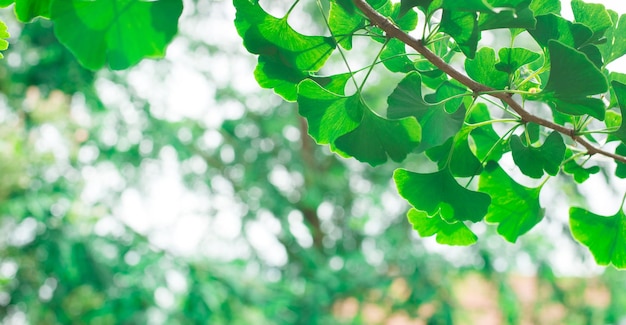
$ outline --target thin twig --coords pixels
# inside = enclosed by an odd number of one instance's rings
[[[530,122],[541,125],[548,128],[568,136],[587,149],[587,153],[590,155],[598,154],[612,158],[619,162],[626,163],[626,157],[609,152],[596,147],[577,134],[576,130],[559,125],[530,113],[512,98],[512,94],[504,92],[498,92],[493,88],[477,82],[465,75],[448,64],[439,57],[424,46],[422,41],[411,36],[400,29],[384,16],[379,13],[374,9],[364,0],[353,0],[354,3],[365,16],[374,24],[385,31],[387,37],[395,38],[410,46],[438,68],[452,78],[460,82],[477,94],[485,92],[489,92],[490,96],[500,99],[510,106],[520,117],[524,123]]]

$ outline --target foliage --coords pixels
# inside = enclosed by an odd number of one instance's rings
[[[619,16],[601,5],[573,1],[574,22],[561,17],[559,1],[402,1],[398,5],[388,1],[331,1],[330,12],[320,6],[327,32],[338,46],[321,45],[321,36],[308,36],[295,32],[288,24],[293,7],[300,5],[299,0],[280,18],[267,18],[252,23],[260,15],[268,15],[258,1],[236,0],[238,32],[251,53],[260,54],[257,72],[267,64],[281,65],[290,75],[271,75],[274,80],[281,79],[280,88],[264,82],[266,75],[256,73],[261,86],[273,89],[286,100],[298,102],[300,113],[307,119],[311,135],[319,144],[329,144],[332,151],[374,166],[386,163],[390,159],[408,164],[423,154],[438,165],[425,174],[400,169],[393,175],[399,192],[414,208],[408,218],[422,236],[437,234],[439,242],[468,245],[475,242],[467,225],[484,221],[497,224],[499,233],[512,243],[542,221],[544,210],[539,201],[540,194],[553,177],[567,171],[583,184],[591,171],[598,171],[591,156],[606,156],[615,161],[619,176],[625,157],[600,148],[607,142],[618,140],[622,132],[617,123],[604,123],[606,116],[621,113],[622,84],[607,70],[607,64],[626,53],[619,44],[624,42]],[[607,231],[595,230],[595,224],[604,224],[603,219],[582,208],[572,209],[571,224],[574,237],[590,248],[599,264],[624,267],[624,254],[610,254],[623,244],[603,235]],[[383,68],[405,75],[387,98],[386,116],[377,114],[363,94],[378,81],[370,77]],[[365,36],[380,50],[366,67],[351,67],[349,56],[357,47],[352,40]],[[495,50],[480,43],[482,32],[497,29],[508,31],[511,46]],[[355,89],[344,95],[347,87],[326,86],[335,75],[324,75],[321,71],[349,75]],[[518,172],[541,182],[532,188],[521,185],[525,177],[518,175],[511,177],[503,170],[512,168],[505,163],[509,151]],[[540,49],[513,46],[524,31],[531,35]],[[323,64],[333,58],[344,62],[344,69],[322,70]],[[408,35],[417,28],[416,10],[425,16],[418,39]],[[451,60],[463,60],[467,77],[450,65]],[[623,228],[620,217],[610,222],[617,229]],[[281,21],[280,27],[270,27],[266,19]],[[604,99],[609,92],[619,100],[608,103]],[[250,44],[266,44],[261,52]],[[490,126],[496,124],[503,131],[496,133]],[[539,103],[540,110],[530,109],[532,103]],[[490,103],[486,111],[482,103]],[[407,52],[405,45],[415,51]],[[480,109],[480,120],[475,119]],[[369,96],[387,96],[381,93]]]
[[[561,129],[550,131],[550,126],[498,115],[497,104],[483,100],[482,93],[451,78],[421,55],[406,51],[403,41],[387,38],[348,1],[331,1],[328,13],[331,35],[308,36],[289,26],[288,18],[274,18],[254,2],[235,1],[242,11],[237,18],[238,30],[253,38],[244,44],[260,56],[254,77],[264,86],[299,104],[280,103],[267,93],[239,94],[237,77],[225,85],[212,79],[216,110],[233,110],[233,102],[245,107],[245,113],[228,117],[167,119],[158,113],[159,101],[145,99],[130,78],[142,68],[151,70],[150,81],[167,80],[159,72],[173,70],[174,61],[163,61],[127,72],[90,71],[103,65],[118,69],[136,63],[139,57],[162,55],[175,27],[180,1],[126,2],[142,23],[160,16],[159,24],[143,25],[141,35],[161,34],[149,52],[132,47],[135,43],[107,37],[112,29],[87,23],[128,22],[128,17],[110,20],[106,15],[87,21],[83,36],[55,28],[97,8],[114,15],[113,1],[17,1],[14,10],[22,22],[43,15],[13,32],[10,59],[0,61],[1,118],[0,133],[0,320],[10,323],[23,317],[33,324],[153,324],[352,324],[415,321],[435,324],[478,323],[476,303],[479,299],[502,319],[509,322],[548,323],[553,306],[567,311],[556,324],[618,323],[624,316],[623,276],[609,269],[601,278],[559,279],[550,269],[552,238],[545,239],[529,231],[545,217],[539,198],[544,188],[565,178],[542,177],[566,171],[579,183],[606,166],[579,164],[587,158]],[[576,123],[584,130],[586,117],[568,113],[569,103],[587,102],[587,95],[565,91],[557,79],[573,77],[564,69],[560,78],[551,79],[545,53],[524,48],[489,49],[472,43],[486,30],[503,27],[528,28],[535,20],[570,28],[576,36],[536,42],[569,55],[571,47],[591,58],[599,47],[603,59],[621,57],[620,25],[614,12],[609,12],[613,26],[593,18],[604,11],[577,1],[576,18],[590,25],[593,46],[580,41],[581,25],[564,23],[556,1],[443,1],[404,1],[397,5],[382,0],[370,3],[408,32],[417,26],[416,6],[434,18],[445,10],[448,32],[465,41],[459,49],[431,25],[425,28],[433,32],[428,47],[448,62],[477,47],[473,58],[464,61],[467,74],[492,87],[515,85],[525,99],[551,102],[555,122]],[[220,233],[216,206],[202,212],[215,228],[197,250],[223,250],[229,257],[182,256],[169,247],[161,247],[151,234],[131,228],[118,219],[120,200],[134,188],[150,189],[150,178],[158,177],[177,168],[191,191],[214,203],[225,199],[230,220],[239,224],[235,238]],[[599,263],[623,267],[619,228],[623,212],[605,218],[582,208],[571,208],[571,228],[575,238],[588,246]],[[318,54],[336,69],[348,47],[367,55],[372,44],[382,50],[374,66],[332,75],[318,75],[322,62],[309,62]],[[428,242],[417,238],[401,215],[408,208],[387,187],[392,174],[399,192],[416,208],[409,209],[408,220],[420,236],[435,236],[438,243],[468,246],[453,263],[429,251]],[[611,79],[611,109],[604,113],[610,141],[622,141],[621,113],[625,96],[622,77],[600,70]],[[181,34],[181,42],[195,59],[238,56],[223,45]],[[88,198],[88,173],[119,180],[125,185],[109,186],[103,181],[100,198]],[[506,272],[530,254],[537,265],[536,276],[525,280]],[[272,247],[257,247],[258,234],[251,230],[270,224]],[[332,154],[326,146],[314,146],[306,132],[341,156],[350,156],[380,167],[368,168]],[[105,60],[85,54],[91,45],[110,55]],[[518,284],[539,289],[540,295],[525,297]],[[178,168],[162,163],[162,157],[174,151]],[[398,81],[390,89],[375,83],[381,76]],[[499,225],[482,232],[473,223],[483,220]],[[542,98],[541,81],[552,82],[549,94]],[[521,162],[519,171],[503,162],[507,157]],[[492,236],[496,232],[517,245],[506,245]],[[63,15],[55,16],[55,9],[76,6]],[[271,254],[286,255],[284,262],[271,261]],[[587,77],[598,79],[597,70],[586,68]],[[201,12],[202,4],[194,3],[192,12]],[[464,23],[478,26],[467,34]],[[288,174],[289,183],[280,182],[280,175]],[[380,72],[387,69],[397,74],[391,77]],[[524,171],[541,179],[525,178]],[[227,243],[216,246],[213,237]],[[209,18],[186,16],[203,22]],[[167,90],[162,84],[151,91]],[[240,246],[245,254],[232,253]]]
[[[395,176],[398,191],[419,211],[453,224],[485,221],[498,224],[507,240],[514,242],[542,219],[543,210],[537,203],[543,185],[562,170],[573,173],[577,182],[584,183],[589,171],[599,166],[584,167],[592,155],[603,155],[616,160],[619,176],[626,157],[601,149],[604,142],[621,139],[622,129],[607,121],[604,129],[595,127],[609,114],[614,120],[622,110],[623,84],[607,70],[607,64],[625,54],[621,20],[615,12],[578,0],[572,2],[575,21],[571,22],[560,16],[560,4],[556,1],[440,1],[364,2],[331,1],[329,12],[319,4],[330,36],[308,36],[296,31],[287,20],[298,1],[280,19],[268,14],[257,0],[233,0],[237,13],[235,24],[248,52],[259,55],[255,76],[261,86],[273,89],[287,101],[298,101],[300,114],[307,119],[311,136],[320,144],[329,144],[333,152],[376,166],[391,160],[398,162],[414,160],[416,155],[424,154],[439,166],[430,173],[408,178]],[[18,0],[15,7],[17,17],[24,22],[41,15],[54,23],[56,36],[87,68],[96,69],[108,64],[113,69],[124,69],[147,57],[162,56],[177,29],[175,25],[183,7],[179,0],[147,2],[65,1],[30,2]],[[542,181],[535,194],[518,196],[499,183],[491,181],[486,165],[497,170],[508,151],[522,174]],[[369,77],[381,64],[392,72],[406,75],[387,98],[386,116],[377,112],[363,95],[373,82]],[[511,46],[495,50],[478,44],[483,32],[495,29],[509,30],[511,45],[525,30],[533,37],[541,51]],[[355,70],[346,58],[356,36],[368,36],[380,49],[370,65]],[[319,73],[332,55],[339,55],[345,64],[345,71],[326,76]],[[481,121],[474,123],[473,117],[490,95],[501,100],[500,104],[492,102],[488,111],[482,109]],[[420,40],[407,33],[418,27],[416,9],[426,15]],[[489,141],[483,142],[484,129],[492,124],[502,124],[506,131],[500,134],[491,132]],[[465,56],[465,77],[448,64],[461,54]],[[522,215],[510,215],[511,203],[534,206]],[[533,101],[543,103],[542,110],[531,114],[525,104]],[[591,239],[580,242],[606,242],[607,238],[590,232]],[[617,100],[607,104],[602,98],[609,90]],[[505,184],[522,189],[518,179],[508,178]],[[356,88],[351,95],[344,94],[350,81]],[[455,215],[453,202],[467,212]],[[457,183],[462,177],[471,177],[464,187]],[[538,125],[538,136],[531,138],[529,132]],[[618,256],[613,265],[626,265]],[[423,96],[423,89],[430,89],[435,93]],[[406,53],[405,44],[418,53]],[[436,12],[441,12],[441,20],[433,18]],[[572,231],[577,239],[582,238],[579,231]],[[427,189],[444,186],[433,193]],[[609,260],[601,259],[600,264],[609,264]],[[470,243],[460,236],[459,242]],[[599,135],[610,134],[606,140]]]

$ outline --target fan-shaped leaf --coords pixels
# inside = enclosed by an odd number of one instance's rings
[[[539,196],[541,188],[527,188],[515,182],[496,162],[492,161],[485,168],[485,172],[481,174],[478,189],[490,195],[492,200],[486,218],[487,222],[499,223],[497,230],[500,235],[510,242],[514,243],[519,237],[527,232],[542,220],[545,211],[540,207]]]
[[[443,220],[439,214],[437,214],[430,218],[426,212],[412,209],[407,214],[409,221],[421,237],[429,237],[435,235],[437,243],[449,245],[467,246],[473,244],[477,241],[477,236],[462,222],[457,222],[449,223]]]
[[[462,221],[467,221],[478,222],[484,218],[491,200],[488,194],[472,191],[460,186],[450,172],[446,169],[433,173],[424,174],[411,172],[403,169],[399,169],[394,172],[394,179],[400,195],[406,199],[412,206],[419,210],[424,211],[430,216],[434,216],[439,213],[443,219],[449,222]]]
[[[626,268],[626,216],[621,208],[614,216],[600,216],[581,208],[574,207],[570,209],[570,226],[573,237],[578,241],[589,248],[596,261],[600,265],[607,265],[612,264],[616,267],[621,269]]]
[[[107,63],[113,69],[125,69],[137,63],[144,58],[157,58],[165,56],[165,49],[177,32],[177,23],[183,7],[181,0],[138,1],[132,0],[95,0],[91,1],[77,0],[52,1],[50,16],[55,25],[54,31],[59,41],[67,47],[77,58],[81,64],[90,69],[99,69]]]

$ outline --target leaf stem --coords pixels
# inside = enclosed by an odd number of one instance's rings
[[[365,85],[373,69],[380,57],[382,53],[386,47],[388,43],[391,38],[386,38],[386,41],[378,52],[375,58],[373,63],[370,65],[368,70],[360,86],[358,87],[357,92],[360,93]]]
[[[323,9],[323,7],[320,0],[317,0],[316,2],[319,10],[324,19],[325,24],[332,37],[336,44],[337,49],[347,69],[350,74],[350,78],[354,84],[354,85],[358,90],[358,84],[356,80],[349,64],[346,56],[340,46],[336,36],[334,35],[332,30],[327,16]],[[296,0],[296,3],[291,7],[293,8],[298,1],[300,0]]]
[[[421,54],[434,65],[454,79],[462,83],[476,93],[485,92],[493,92],[495,89],[475,81],[451,66],[438,56],[425,47],[423,42],[406,33],[393,24],[394,23],[371,7],[365,0],[353,0],[353,2],[360,11],[374,24],[378,26],[385,31],[387,37],[396,38],[408,45]],[[585,147],[590,155],[599,154],[612,158],[619,162],[626,163],[626,157],[598,148],[593,145],[577,134],[575,130],[555,123],[532,114],[524,109],[519,103],[512,98],[512,94],[500,92],[490,94],[490,95],[503,101],[513,109],[519,115],[523,122],[532,122],[566,135],[570,137],[576,142]]]
[[[296,6],[300,1],[301,0],[296,0],[291,6],[288,10],[286,14],[285,13],[285,17],[288,17],[295,8]]]

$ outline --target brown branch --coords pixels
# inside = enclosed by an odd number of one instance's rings
[[[576,142],[586,148],[589,155],[600,154],[614,159],[622,163],[626,163],[626,157],[609,152],[596,147],[577,134],[576,130],[556,124],[551,121],[541,118],[528,112],[518,103],[513,99],[511,93],[501,92],[497,92],[497,90],[475,81],[454,68],[424,46],[421,40],[415,38],[402,31],[388,19],[379,13],[374,9],[364,0],[353,0],[354,3],[360,10],[371,22],[379,27],[385,32],[387,37],[395,38],[410,46],[434,65],[452,78],[460,82],[477,94],[488,92],[490,96],[500,99],[510,106],[520,117],[524,123],[530,122],[541,125],[570,137]]]

